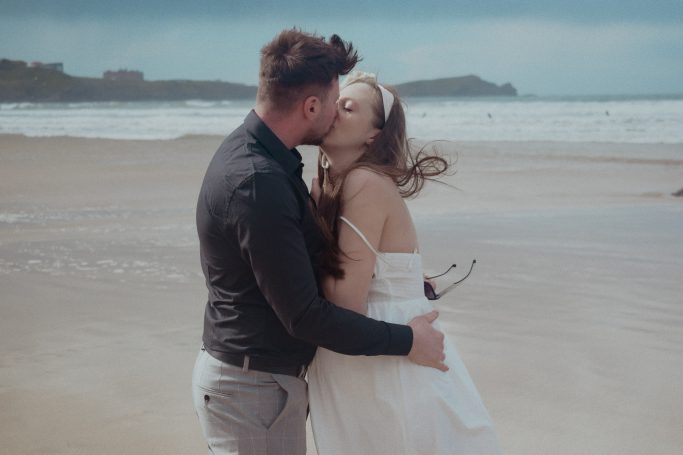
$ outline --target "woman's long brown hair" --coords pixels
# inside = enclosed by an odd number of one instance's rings
[[[417,195],[423,187],[426,180],[433,180],[437,177],[448,173],[451,163],[437,154],[428,153],[429,144],[419,149],[415,154],[411,153],[411,142],[406,135],[406,124],[404,110],[395,88],[384,86],[395,96],[388,119],[385,123],[381,92],[374,77],[369,75],[356,75],[352,73],[346,81],[346,85],[357,83],[365,83],[374,88],[375,96],[373,102],[374,126],[381,130],[364,153],[356,162],[342,173],[332,178],[322,164],[324,159],[323,150],[319,152],[318,167],[318,180],[322,189],[317,208],[318,223],[322,231],[326,244],[320,260],[320,275],[341,279],[344,275],[341,264],[343,254],[338,245],[339,235],[339,217],[342,212],[342,197],[345,178],[355,168],[365,168],[377,173],[390,177],[396,184],[402,197],[407,198]]]

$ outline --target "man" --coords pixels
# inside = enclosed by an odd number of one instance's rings
[[[303,144],[319,144],[335,120],[340,76],[348,73],[359,59],[352,46],[334,35],[328,40],[296,30],[285,30],[262,49],[257,104],[242,124],[224,141],[209,164],[196,207],[202,266],[210,296],[205,311],[203,342],[193,373],[193,399],[209,449],[216,454],[305,454],[307,400],[304,373],[318,345],[348,355],[406,355],[414,362],[444,370],[443,335],[431,327],[436,312],[416,318],[406,326],[377,321],[335,306],[319,296],[314,264],[323,244],[310,207],[308,190],[302,179],[301,157],[294,147]]]

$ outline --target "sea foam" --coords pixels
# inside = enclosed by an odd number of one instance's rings
[[[666,97],[585,97],[451,98],[409,98],[405,100],[409,134],[414,137],[429,140],[440,139],[460,141],[553,141],[651,143],[683,143],[683,96]],[[253,105],[253,100],[233,101],[212,101],[191,100],[176,102],[31,103],[0,103],[0,134],[21,134],[40,137],[63,136],[122,139],[171,139],[195,134],[225,135],[240,124]]]

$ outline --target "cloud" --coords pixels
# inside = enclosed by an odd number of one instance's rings
[[[683,62],[682,42],[683,31],[675,25],[656,25],[633,23],[581,24],[533,19],[514,19],[472,22],[455,24],[431,31],[435,39],[431,43],[423,42],[393,53],[393,66],[402,68],[401,74],[410,79],[421,77],[440,77],[474,73],[498,83],[513,82],[522,92],[551,93],[606,93],[637,88],[642,91],[665,90],[682,91],[683,87],[674,82],[674,74],[682,74]]]
[[[104,70],[124,67],[144,71],[147,79],[217,79],[256,84],[259,49],[281,29],[295,25],[326,35],[336,33],[354,42],[364,58],[359,68],[378,73],[386,83],[469,74],[475,74],[498,84],[511,81],[521,93],[560,94],[683,92],[679,76],[683,73],[683,29],[676,24],[636,22],[577,22],[535,17],[459,20],[375,19],[361,16],[353,21],[329,17],[324,20],[309,18],[296,22],[270,15],[257,20],[227,21],[221,17],[204,18],[191,16],[152,22],[139,16],[125,18],[78,17],[66,19],[51,17],[0,17],[0,57],[30,60],[63,61],[69,74],[99,77]]]
[[[474,2],[470,0],[425,0],[411,2],[388,0],[358,0],[349,5],[335,0],[292,0],[285,2],[278,0],[203,0],[194,2],[182,0],[0,0],[0,8],[6,16],[21,17],[86,18],[127,18],[138,17],[148,19],[197,18],[219,18],[226,21],[235,18],[242,20],[276,17],[297,21],[304,19],[324,21],[331,17],[342,19],[370,18],[374,20],[385,18],[401,21],[406,19],[431,21],[440,19],[457,20],[530,17],[568,21],[597,22],[624,20],[677,23],[683,16],[680,0],[651,0],[647,2],[640,0],[488,0],[484,2]]]

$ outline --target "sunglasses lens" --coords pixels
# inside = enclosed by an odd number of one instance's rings
[[[429,283],[425,282],[424,283],[424,293],[428,300],[436,300],[436,294],[433,288]]]

